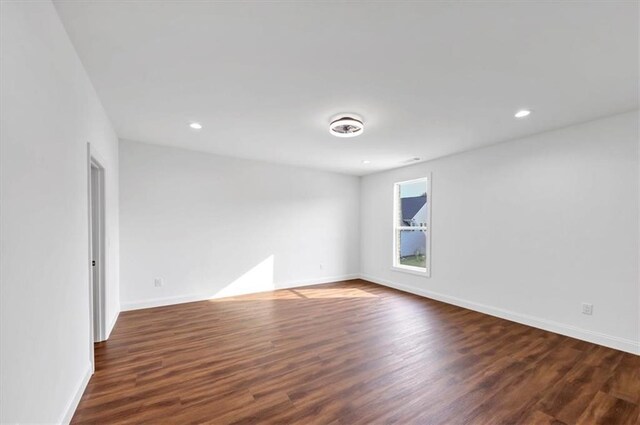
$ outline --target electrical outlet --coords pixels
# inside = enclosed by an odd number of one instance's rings
[[[593,304],[587,303],[582,303],[582,313],[586,315],[592,315],[593,313]]]
[[[163,286],[163,279],[161,278],[154,278],[154,285],[155,287],[159,287]]]

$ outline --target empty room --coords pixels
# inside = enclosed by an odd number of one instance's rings
[[[414,1],[0,0],[0,424],[191,424],[640,425],[640,1]]]

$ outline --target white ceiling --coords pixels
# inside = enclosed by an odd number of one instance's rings
[[[638,108],[638,2],[353,2],[336,2],[76,1],[54,2],[120,138],[247,158],[295,164],[360,175],[400,166],[410,157],[429,159],[608,115]],[[328,134],[329,117],[341,112],[356,112],[365,118],[364,135],[344,140]],[[512,115],[521,107],[535,110],[529,118],[517,120]],[[197,132],[188,128],[189,121],[200,121],[205,128]]]

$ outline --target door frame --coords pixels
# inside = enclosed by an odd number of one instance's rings
[[[87,171],[88,193],[88,232],[89,256],[88,260],[89,280],[90,342],[90,358],[93,372],[95,370],[94,343],[106,340],[106,313],[105,309],[106,281],[105,213],[106,206],[105,197],[105,170],[104,163],[96,152],[91,150],[91,144],[87,142]],[[93,170],[97,173],[97,197],[98,223],[94,223],[93,214],[93,201],[94,191],[92,178]],[[99,226],[96,236],[98,240],[94,241],[93,229],[95,224]],[[94,267],[97,267],[98,282],[94,282]],[[96,242],[98,252],[94,252],[94,242]],[[96,260],[96,266],[92,265],[92,260]]]

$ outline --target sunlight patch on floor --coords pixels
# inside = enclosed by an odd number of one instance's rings
[[[279,290],[275,291],[262,292],[251,294],[241,295],[232,297],[213,299],[210,301],[216,302],[239,301],[255,301],[278,300],[288,300],[299,299],[304,298],[294,292],[289,290]]]
[[[231,296],[224,298],[211,299],[212,302],[247,301],[287,300],[306,299],[325,299],[348,298],[377,298],[379,296],[357,288],[297,288],[295,289],[285,289],[242,295]]]
[[[305,298],[311,299],[326,298],[377,298],[378,296],[357,288],[308,288],[304,289],[293,289],[292,291],[297,293]]]

